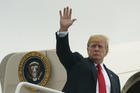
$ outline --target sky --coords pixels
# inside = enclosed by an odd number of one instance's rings
[[[20,52],[32,51],[45,50],[55,49],[56,44],[55,33],[59,28],[59,10],[63,10],[64,7],[68,6],[73,9],[72,18],[77,18],[76,22],[70,27],[69,32],[70,44],[72,51],[79,51],[81,54],[86,55],[86,44],[88,39],[90,35],[97,34],[102,34],[106,35],[109,39],[110,45],[110,52],[108,57],[107,57],[109,61],[115,61],[115,58],[122,57],[127,64],[131,63],[134,59],[135,61],[139,61],[139,57],[140,37],[140,0],[0,0],[0,43],[1,41],[0,48],[0,62],[7,55],[11,53]],[[118,63],[113,63],[114,66]],[[117,72],[117,68],[115,68],[116,73]],[[126,69],[124,67],[122,71]],[[125,62],[122,66],[124,66]],[[119,61],[119,59],[116,60]]]

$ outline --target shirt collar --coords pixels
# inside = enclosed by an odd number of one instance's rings
[[[103,63],[100,64],[101,66],[102,71],[104,68]],[[95,62],[94,64],[97,69],[96,65],[97,67],[97,65]]]

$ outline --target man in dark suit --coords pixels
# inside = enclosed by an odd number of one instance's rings
[[[72,52],[70,49],[68,38],[68,29],[73,23],[76,19],[71,19],[72,9],[68,9],[70,8],[68,7],[63,9],[63,15],[61,11],[59,11],[60,15],[60,28],[58,32],[56,32],[57,45],[56,46],[56,51],[61,63],[62,63],[65,68],[67,72],[67,81],[63,89],[64,92],[69,93],[120,93],[120,86],[119,77],[105,66],[103,63],[103,60],[106,55],[107,55],[108,51],[108,38],[103,35],[94,35],[90,37],[88,42],[87,45],[87,50],[89,57],[87,58],[85,58],[77,52]]]

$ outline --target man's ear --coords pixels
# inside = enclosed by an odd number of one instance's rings
[[[107,56],[108,52],[108,50],[106,50],[106,52],[105,56]]]

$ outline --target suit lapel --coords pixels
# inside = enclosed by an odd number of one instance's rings
[[[111,86],[111,93],[114,93],[114,87],[111,85],[115,84],[113,83],[114,81],[113,77],[114,78],[112,74],[108,68],[104,65],[105,68],[110,80]]]
[[[88,57],[89,65],[90,69],[91,68],[93,79],[94,77],[95,82],[97,82],[98,74],[98,72],[95,66],[93,61],[91,61]]]

